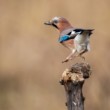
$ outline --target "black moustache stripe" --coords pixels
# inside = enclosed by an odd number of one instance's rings
[[[52,24],[54,27],[58,29],[58,27],[54,24]]]

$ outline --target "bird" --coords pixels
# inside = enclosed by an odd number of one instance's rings
[[[90,37],[92,33],[92,31],[95,29],[88,29],[76,28],[71,25],[71,24],[66,18],[62,17],[55,17],[50,20],[46,22],[44,22],[45,25],[49,25],[54,27],[55,28],[59,31],[59,35],[58,42],[62,44],[62,45],[67,48],[72,52],[65,58],[66,59],[61,62],[63,63],[68,62],[70,60],[74,59],[76,57],[80,57],[85,60],[85,57],[81,56],[85,53],[89,51],[90,51]]]

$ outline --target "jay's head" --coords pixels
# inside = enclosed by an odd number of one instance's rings
[[[58,29],[60,32],[68,28],[72,28],[71,23],[70,25],[69,21],[62,17],[54,17],[53,19],[49,21],[44,23],[45,25],[49,25],[54,27]]]

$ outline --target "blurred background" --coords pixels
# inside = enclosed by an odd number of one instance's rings
[[[60,86],[59,81],[61,77],[63,71],[72,64],[79,61],[80,63],[80,59],[76,58],[75,60],[65,64],[60,63],[70,52],[62,46],[57,42],[58,36],[58,31],[50,27],[43,25],[44,22],[49,20],[55,16],[61,16],[66,18],[72,23],[74,27],[86,28],[90,28],[95,29],[94,33],[91,37],[91,52],[85,54],[86,60],[91,66],[93,71],[91,77],[85,82],[83,90],[84,96],[86,97],[85,104],[85,110],[110,110],[110,51],[109,53],[110,43],[110,0],[0,0],[0,110],[66,110],[65,101],[66,103],[65,92],[63,86]]]

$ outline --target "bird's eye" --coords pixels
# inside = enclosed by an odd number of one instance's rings
[[[57,22],[58,24],[58,20],[54,20],[55,25]]]

